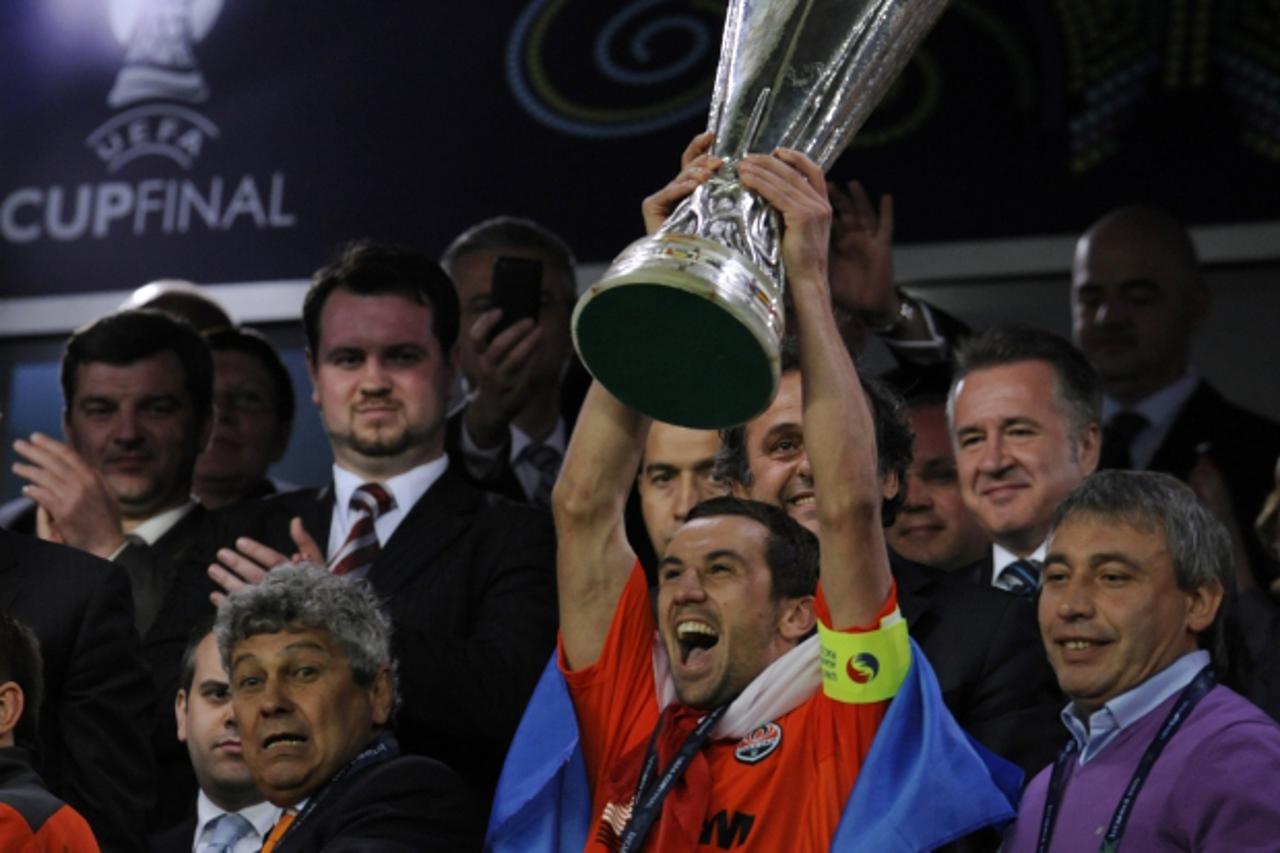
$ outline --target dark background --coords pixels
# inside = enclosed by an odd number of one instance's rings
[[[105,100],[125,55],[109,30],[105,0],[7,0],[0,16],[0,199],[17,188],[182,177],[206,187],[211,177],[287,175],[286,209],[298,218],[294,229],[258,230],[243,218],[227,232],[134,235],[119,227],[107,238],[0,245],[0,290],[12,296],[128,288],[154,277],[178,275],[209,283],[304,277],[341,241],[364,233],[437,251],[465,225],[499,211],[531,215],[566,235],[584,261],[608,260],[639,233],[638,200],[668,180],[687,139],[703,127],[719,43],[723,3],[668,0],[461,3],[335,0],[226,0],[208,36],[192,46],[211,95],[194,108],[221,129],[188,172],[164,158],[143,157],[111,176],[83,140],[114,113]],[[831,171],[838,177],[860,176],[874,192],[894,191],[899,203],[901,244],[1077,232],[1106,208],[1136,199],[1165,205],[1194,225],[1280,219],[1280,109],[1274,5],[1263,2],[956,0],[852,147]]]

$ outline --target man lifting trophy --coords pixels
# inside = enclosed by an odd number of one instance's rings
[[[744,422],[767,407],[779,382],[785,272],[779,252],[779,221],[771,206],[739,183],[734,166],[744,155],[784,147],[803,152],[826,172],[872,111],[944,8],[946,0],[729,0],[708,126],[716,138],[711,153],[725,164],[676,208],[658,231],[626,248],[577,306],[573,320],[574,342],[589,371],[620,401],[659,420],[694,428],[718,428]]]

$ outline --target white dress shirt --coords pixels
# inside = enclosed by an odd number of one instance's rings
[[[237,812],[249,821],[254,829],[235,843],[232,853],[258,853],[268,833],[277,821],[282,810],[269,802],[264,801]],[[226,812],[214,804],[201,789],[198,795],[197,802],[196,830],[193,838],[192,847],[193,853],[205,853],[213,830],[212,823]]]
[[[1135,470],[1144,470],[1148,468],[1181,410],[1200,382],[1200,375],[1191,368],[1184,376],[1134,405],[1124,406],[1111,398],[1104,395],[1102,409],[1102,424],[1107,424],[1113,416],[1122,411],[1131,411],[1143,415],[1149,423],[1135,434],[1130,444],[1129,456]]]
[[[1036,560],[1042,567],[1046,556],[1047,542],[1042,542],[1040,546],[1025,557],[1021,557],[993,542],[993,551],[991,585],[994,586],[1001,573],[1009,564],[1021,559]]]
[[[385,545],[400,523],[416,503],[445,472],[448,466],[448,456],[442,454],[439,458],[379,483],[394,497],[395,506],[378,517],[375,522],[375,531],[380,545]],[[340,467],[336,463],[333,467],[333,481],[335,498],[326,555],[329,560],[340,550],[360,513],[350,509],[351,495],[362,485],[368,481],[356,474]]]

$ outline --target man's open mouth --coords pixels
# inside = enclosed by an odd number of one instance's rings
[[[307,738],[301,735],[289,733],[282,733],[269,736],[263,741],[263,749],[269,753],[274,748],[294,746],[299,746],[306,742]]]
[[[688,620],[676,624],[676,636],[681,655],[681,663],[686,664],[696,660],[707,652],[718,643],[719,637],[718,631],[708,623],[697,620]]]

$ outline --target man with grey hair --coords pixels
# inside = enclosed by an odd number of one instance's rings
[[[510,216],[498,216],[473,225],[452,241],[440,263],[453,280],[461,307],[460,364],[467,392],[466,406],[449,420],[448,451],[464,460],[468,471],[478,483],[512,497],[546,507],[588,379],[572,355],[570,317],[576,297],[575,259],[563,239],[538,222]],[[516,277],[506,284],[538,290],[535,317],[505,317],[494,293],[497,270],[535,263],[527,281]],[[574,381],[565,382],[568,367],[575,366]]]
[[[1147,850],[1271,850],[1280,836],[1280,812],[1274,805],[1276,767],[1280,765],[1280,727],[1233,691],[1216,683],[1215,671],[1223,602],[1230,597],[1234,577],[1228,534],[1187,487],[1165,474],[1109,471],[1092,476],[1063,500],[1053,517],[1038,616],[1045,649],[1069,702],[1061,717],[1071,736],[1055,763],[1031,781],[1005,847],[1006,851],[1117,849],[1123,837],[1127,848]]]
[[[1098,419],[1099,393],[1095,374],[1082,354],[1068,342],[1044,330],[1012,325],[993,327],[961,344],[947,405],[962,498],[993,543],[990,562],[979,562],[971,579],[1032,597],[1039,587],[1046,539],[1055,505],[1097,467],[1100,442]]]
[[[454,851],[476,847],[468,822],[469,803],[462,781],[442,763],[416,756],[402,756],[390,728],[397,701],[396,666],[391,653],[391,623],[366,581],[339,577],[306,563],[277,568],[260,584],[243,587],[228,597],[219,610],[215,631],[224,666],[228,672],[244,757],[254,781],[268,800],[286,810],[262,848],[277,853],[331,848],[389,851]]]

